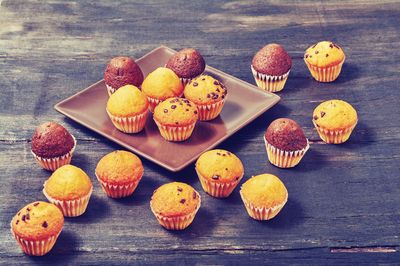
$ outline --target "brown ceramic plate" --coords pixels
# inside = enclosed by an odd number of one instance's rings
[[[205,72],[220,80],[228,89],[227,100],[220,116],[209,122],[198,122],[190,139],[183,142],[167,142],[161,136],[151,116],[149,115],[145,130],[137,134],[126,134],[119,131],[114,127],[106,113],[105,108],[108,97],[104,81],[100,81],[55,105],[56,110],[79,123],[130,150],[174,172],[182,169],[195,160],[201,153],[214,147],[259,116],[278,102],[281,98],[274,94],[265,92],[250,84],[207,65]],[[145,76],[158,67],[165,65],[167,61],[176,51],[162,45],[137,60]]]

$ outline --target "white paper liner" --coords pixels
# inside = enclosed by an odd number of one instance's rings
[[[256,207],[247,201],[246,200],[243,195],[241,190],[240,189],[240,194],[245,207],[250,217],[256,220],[269,220],[273,218],[279,213],[286,203],[288,199],[288,195],[287,194],[285,199],[282,203],[269,208],[263,207]]]
[[[224,183],[216,181],[214,182],[209,180],[201,175],[199,171],[195,169],[201,183],[203,190],[208,194],[214,197],[221,198],[225,198],[230,196],[230,195],[239,183],[242,178],[243,178],[243,174],[240,176],[238,180],[235,180],[231,182],[228,182]]]
[[[111,96],[117,89],[114,88],[106,84],[107,91],[109,96]]]
[[[191,136],[195,126],[196,122],[186,126],[167,126],[161,125],[155,118],[154,120],[158,127],[161,135],[168,141],[182,141],[186,140]]]
[[[43,240],[38,240],[36,241],[24,239],[24,238],[17,235],[11,228],[11,232],[14,237],[21,248],[25,254],[32,256],[42,256],[48,253],[53,247],[61,231],[56,235],[55,235]]]
[[[112,122],[117,129],[125,133],[137,133],[141,131],[142,131],[145,126],[148,113],[146,109],[143,113],[134,116],[128,117],[120,117],[112,115],[108,110],[106,110]]]
[[[313,123],[321,139],[325,142],[329,144],[340,144],[346,142],[349,138],[352,132],[356,126],[358,122],[358,121],[352,126],[345,129],[337,130],[329,130],[320,126],[317,126],[317,125],[313,119]]]
[[[197,105],[197,107],[199,114],[199,120],[202,121],[208,121],[216,118],[221,112],[225,102],[225,99],[223,99],[215,103],[204,105]]]
[[[198,204],[195,209],[192,213],[185,215],[173,217],[167,217],[159,214],[154,211],[152,204],[152,199],[150,202],[150,206],[151,210],[157,219],[160,225],[169,230],[182,230],[186,228],[191,224],[195,217],[201,205],[201,198],[200,194],[196,191],[195,192],[199,200]]]
[[[70,164],[74,150],[75,150],[77,143],[77,142],[76,138],[72,135],[71,135],[74,141],[74,145],[70,151],[66,154],[58,157],[50,158],[45,158],[38,156],[31,150],[31,152],[40,166],[45,169],[50,171],[54,171],[64,165]]]
[[[149,109],[153,114],[154,112],[154,110],[157,105],[163,101],[164,100],[161,100],[147,96],[147,97],[149,104]]]
[[[277,92],[282,90],[283,89],[290,72],[290,70],[286,73],[280,76],[274,76],[263,74],[255,70],[251,64],[251,69],[255,80],[258,87],[266,91],[271,92]]]
[[[288,168],[295,167],[301,160],[310,147],[308,139],[307,138],[307,143],[306,147],[300,150],[294,151],[285,151],[277,148],[269,143],[268,142],[265,137],[263,137],[265,144],[268,158],[271,163],[272,164],[278,167],[283,168]]]
[[[104,181],[100,179],[98,175],[96,174],[95,174],[97,179],[100,183],[104,192],[105,192],[108,197],[113,198],[121,198],[126,197],[132,195],[135,190],[137,187],[143,175],[138,178],[132,182],[128,184],[124,185],[114,185]]]
[[[92,186],[88,194],[78,199],[72,200],[58,200],[53,198],[46,193],[45,188],[42,191],[46,198],[60,209],[65,217],[76,217],[81,215],[85,212],[89,202],[89,200],[93,190],[93,186]],[[45,185],[47,181],[43,184]]]
[[[320,82],[332,82],[337,79],[341,71],[345,58],[344,58],[342,62],[341,62],[337,65],[329,67],[318,67],[311,65],[305,58],[304,60],[311,73],[314,78],[315,79]]]

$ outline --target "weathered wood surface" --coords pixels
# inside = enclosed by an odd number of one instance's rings
[[[400,134],[399,89],[400,5],[399,1],[341,1],[317,2],[249,1],[227,2],[217,1],[181,2],[145,1],[138,3],[110,1],[82,2],[2,0],[0,7],[0,162],[1,175],[0,214],[0,264],[26,263],[109,264],[141,263],[148,264],[231,264],[263,263],[284,264],[288,263],[315,264],[399,263],[400,207],[400,173],[399,154]],[[139,57],[162,43],[175,49],[193,45],[202,52],[208,64],[253,83],[249,66],[252,56],[260,47],[269,42],[282,43],[293,57],[294,65],[280,103],[220,146],[237,154],[243,161],[246,169],[245,180],[252,175],[267,172],[278,175],[286,184],[290,195],[287,205],[276,219],[264,223],[253,221],[247,216],[237,190],[229,199],[220,200],[209,197],[201,189],[192,165],[178,173],[171,173],[144,159],[145,175],[133,197],[122,200],[107,199],[94,177],[95,165],[101,156],[119,147],[57,113],[53,108],[54,104],[100,79],[106,63],[111,57],[122,54]],[[87,213],[79,218],[67,219],[63,232],[51,253],[42,258],[31,258],[22,254],[9,232],[9,222],[16,211],[26,203],[45,199],[41,192],[42,185],[49,173],[37,167],[30,153],[30,137],[36,125],[47,120],[62,122],[79,140],[73,163],[87,171],[92,178],[95,188]],[[149,199],[155,187],[172,180],[182,180],[196,187],[203,197],[203,204],[192,226],[183,232],[169,232],[159,227],[149,208]],[[302,125],[311,141],[311,149],[299,166],[291,170],[281,170],[268,164],[261,135],[270,121],[279,117],[291,117]],[[340,98],[352,103],[359,113],[359,123],[349,141],[341,146],[327,145],[321,142],[311,123],[311,113],[318,103],[332,98]],[[347,57],[341,76],[335,83],[321,84],[313,81],[302,60],[303,51],[311,44],[324,39],[336,41],[344,47]]]

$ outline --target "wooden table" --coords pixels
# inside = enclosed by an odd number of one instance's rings
[[[283,264],[287,263],[318,264],[399,263],[400,206],[400,114],[399,109],[400,3],[395,1],[330,1],[325,3],[288,1],[256,2],[251,1],[231,2],[212,1],[186,2],[143,1],[139,3],[105,1],[82,2],[2,0],[0,8],[0,166],[1,170],[0,219],[0,264],[40,263],[85,264],[248,264]],[[97,161],[105,154],[120,147],[57,113],[52,107],[55,103],[101,79],[107,60],[118,55],[141,56],[161,44],[177,49],[194,46],[201,51],[208,64],[254,84],[249,66],[254,52],[271,41],[283,44],[293,58],[293,68],[279,104],[219,146],[237,154],[243,161],[246,171],[244,181],[252,175],[268,172],[279,176],[289,189],[289,201],[278,217],[268,222],[256,222],[246,214],[237,189],[229,199],[214,199],[204,193],[195,174],[193,164],[181,172],[171,173],[144,159],[145,175],[133,197],[122,200],[113,200],[106,197],[95,179],[94,171]],[[78,145],[72,162],[86,171],[94,181],[94,191],[87,213],[79,218],[67,219],[62,233],[52,252],[45,257],[33,258],[23,255],[9,231],[9,222],[18,209],[32,201],[45,199],[41,192],[42,184],[50,174],[37,166],[30,152],[30,139],[36,125],[49,120],[62,123],[78,138]],[[191,227],[181,232],[169,232],[159,226],[149,208],[151,192],[160,185],[175,180],[187,182],[199,190],[203,198],[203,205]],[[269,123],[278,117],[290,117],[302,125],[311,142],[311,149],[297,168],[288,170],[278,169],[267,162],[262,136]],[[327,145],[320,140],[311,122],[312,111],[321,101],[337,98],[350,102],[358,111],[359,123],[349,141],[342,145]],[[311,44],[324,39],[337,42],[344,48],[347,58],[341,75],[335,83],[321,84],[312,79],[302,59],[304,51]]]

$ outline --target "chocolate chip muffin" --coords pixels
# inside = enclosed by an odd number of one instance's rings
[[[172,56],[167,62],[166,67],[174,71],[178,75],[182,82],[184,86],[192,79],[203,73],[205,68],[205,61],[201,54],[196,50],[192,48],[186,48],[181,50]]]
[[[285,118],[281,118],[272,122],[267,129],[264,138],[266,146],[268,157],[272,164],[282,168],[288,168],[293,167],[298,164],[303,156],[309,147],[307,138],[306,138],[302,129],[296,122],[290,119]]]
[[[70,163],[72,156],[76,143],[75,138],[61,125],[54,122],[47,122],[37,127],[32,137],[31,145],[31,149],[33,154],[37,160],[40,165],[45,169],[53,171],[63,165]]]
[[[107,88],[109,95],[113,93],[118,89],[123,86],[128,85],[133,85],[137,87],[140,87],[144,79],[143,74],[140,68],[132,58],[120,56],[112,59],[108,64],[104,74],[104,78]]]

